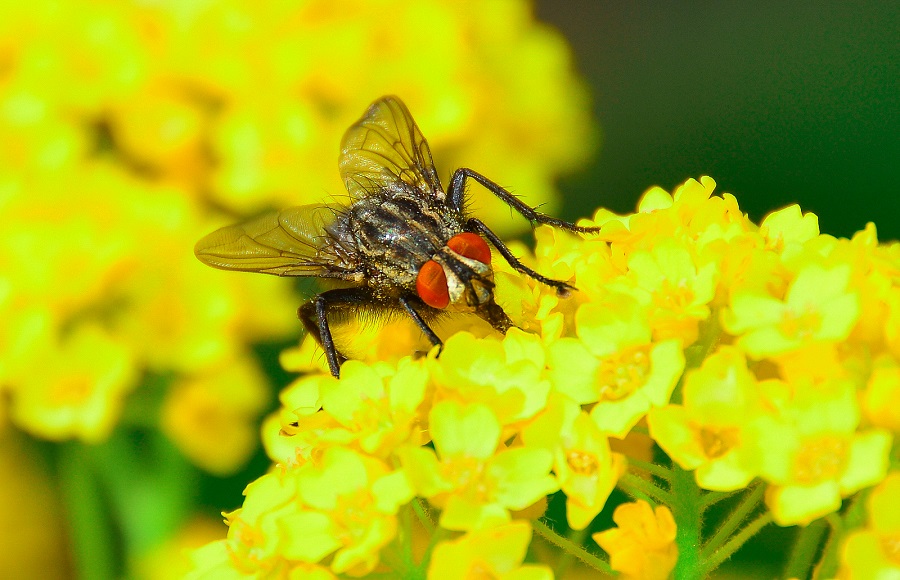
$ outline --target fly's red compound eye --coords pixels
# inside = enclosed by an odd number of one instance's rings
[[[491,261],[491,253],[487,244],[481,237],[474,233],[466,232],[454,236],[447,242],[447,246],[456,253],[467,258],[473,259],[485,264],[490,265]]]
[[[428,260],[421,268],[418,273],[416,283],[416,288],[418,296],[428,305],[434,308],[443,309],[449,304],[450,300],[448,285],[446,276],[441,265],[433,260]]]

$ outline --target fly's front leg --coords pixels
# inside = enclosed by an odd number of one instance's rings
[[[449,190],[450,203],[457,209],[462,209],[465,193],[465,182],[467,178],[471,178],[483,186],[531,222],[548,225],[570,231],[581,233],[592,233],[601,231],[599,227],[584,227],[550,216],[541,213],[524,203],[507,190],[480,174],[468,168],[461,168],[455,171],[451,179]]]
[[[400,297],[399,302],[410,316],[419,328],[426,336],[434,347],[435,346],[443,347],[443,343],[433,330],[428,325],[421,315],[413,306],[408,297]]]
[[[318,295],[298,309],[298,316],[306,329],[316,340],[324,350],[331,374],[338,379],[340,366],[346,359],[336,348],[332,336],[327,316],[329,311],[335,309],[349,309],[369,301],[370,295],[365,289],[357,288],[329,290]]]
[[[548,278],[527,267],[518,260],[500,238],[481,221],[477,218],[470,218],[466,223],[467,227],[470,231],[484,235],[500,253],[513,269],[530,277],[546,285],[556,288],[558,294],[563,295],[572,290],[576,290],[575,287],[565,282]]]

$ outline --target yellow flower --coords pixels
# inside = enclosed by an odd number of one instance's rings
[[[509,510],[522,510],[558,489],[558,484],[549,473],[552,465],[552,454],[545,449],[524,447],[506,448],[501,441],[501,426],[497,418],[488,407],[475,403],[466,407],[452,401],[442,401],[432,407],[429,420],[434,450],[421,447],[407,447],[399,451],[403,465],[417,494],[430,499],[432,503],[442,508],[439,525],[450,530],[472,530],[500,525],[510,520]]]
[[[45,460],[26,439],[11,429],[0,426],[0,497],[4,498],[4,517],[8,530],[0,547],[0,559],[3,563],[4,573],[17,578],[47,578],[69,569],[71,529],[60,501],[58,490],[59,480],[54,480],[45,465]]]
[[[202,548],[193,558],[209,573],[230,568],[223,561],[223,550],[228,556],[230,567],[244,574],[315,570],[318,562],[330,556],[329,568],[336,574],[364,575],[378,564],[380,549],[394,538],[397,526],[395,515],[399,506],[409,501],[412,495],[405,475],[399,471],[391,471],[382,462],[345,449],[333,448],[325,451],[319,460],[299,467],[265,475],[248,486],[243,507],[227,516],[228,536],[225,541]]]
[[[133,388],[132,351],[114,340],[107,333],[93,325],[86,325],[78,328],[51,351],[44,351],[41,364],[31,369],[12,389],[14,398],[10,411],[13,421],[32,432],[47,439],[58,440],[77,438],[89,442],[97,442],[107,437],[115,425],[126,394]]]
[[[709,315],[708,303],[712,301],[715,294],[717,279],[716,266],[711,263],[698,268],[688,249],[679,243],[663,238],[648,251],[642,250],[632,253],[628,260],[628,277],[635,287],[634,295],[641,301],[650,305],[650,323],[655,340],[679,339],[686,345],[692,344],[697,338],[699,320],[705,320]]]
[[[883,479],[887,471],[892,437],[882,429],[859,431],[860,411],[855,391],[849,383],[840,380],[824,384],[795,383],[791,385],[767,380],[766,396],[770,405],[781,411],[759,429],[760,471],[762,477],[774,485],[767,490],[766,500],[778,525],[805,524],[840,507],[842,498]]]
[[[338,441],[345,446],[356,446],[367,454],[386,458],[398,447],[408,442],[419,445],[423,443],[425,429],[424,418],[419,416],[419,408],[424,400],[428,377],[423,364],[413,362],[406,358],[395,368],[385,363],[367,366],[358,361],[348,361],[342,368],[342,380],[322,382],[319,386],[318,402],[323,410],[309,416],[305,405],[296,416],[298,432],[309,429],[308,421],[312,421],[319,439]]]
[[[217,475],[230,475],[243,466],[258,445],[257,419],[269,401],[268,386],[264,377],[250,360],[237,360],[213,373],[205,374],[193,379],[188,378],[177,380],[166,394],[161,413],[161,430],[178,446],[182,453],[197,465]]]
[[[900,365],[896,359],[885,356],[876,360],[863,397],[862,404],[868,419],[875,425],[895,432],[900,432]]]
[[[759,233],[766,240],[766,248],[778,254],[790,254],[798,252],[803,245],[819,235],[818,217],[811,213],[802,214],[800,207],[795,204],[769,214],[761,221]]]
[[[547,409],[523,430],[522,436],[526,446],[540,446],[549,449],[554,455],[554,469],[562,491],[566,494],[567,519],[571,529],[584,529],[603,508],[619,477],[624,473],[626,467],[624,455],[610,452],[609,442],[587,413],[580,410],[578,405],[566,397],[555,395],[550,398]]]
[[[478,339],[468,332],[460,332],[447,339],[439,358],[429,360],[429,368],[439,396],[467,403],[480,403],[488,406],[503,425],[533,417],[545,404],[551,385],[543,376],[545,353],[539,337],[514,328],[500,341],[489,339]]]
[[[578,311],[575,318],[579,340],[564,337],[548,346],[548,360],[555,389],[581,404],[596,403],[591,411],[591,417],[601,430],[621,438],[653,407],[666,405],[684,367],[684,358],[679,340],[672,339],[654,342],[646,308],[627,294],[610,294],[607,300],[584,305]]]
[[[738,336],[738,345],[753,357],[757,358],[784,353],[816,341],[839,341],[847,338],[859,314],[859,297],[848,285],[850,278],[850,267],[845,265],[837,265],[831,268],[824,268],[816,264],[809,264],[801,269],[787,291],[783,301],[777,297],[747,292],[733,295],[729,310],[722,313],[722,324],[728,332]]]
[[[670,510],[663,505],[653,509],[645,502],[641,500],[636,502],[623,504],[617,507],[613,515],[617,528],[593,534],[593,538],[610,556],[610,563],[613,569],[621,573],[624,578],[651,580],[657,579],[664,580],[668,578],[677,561],[678,549],[675,544],[676,526]]]
[[[263,428],[263,439],[268,455],[273,461],[288,467],[301,465],[319,456],[328,447],[350,443],[354,438],[353,434],[342,428],[331,414],[321,412],[321,394],[335,383],[336,379],[329,374],[313,374],[300,377],[292,383],[280,394],[281,410],[271,415],[265,422]]]
[[[245,499],[241,508],[225,515],[228,528],[227,539],[212,543],[200,549],[194,557],[195,562],[207,569],[221,572],[227,569],[237,573],[250,575],[275,570],[285,564],[280,552],[283,540],[280,521],[286,516],[295,513],[298,508],[296,500],[298,490],[295,472],[273,472],[265,475],[249,484],[244,491]]]
[[[735,490],[746,486],[757,474],[760,454],[768,452],[758,448],[758,419],[765,411],[755,380],[747,368],[743,354],[733,347],[724,347],[705,360],[701,368],[688,374],[683,388],[682,404],[651,409],[648,420],[651,435],[665,452],[685,470],[696,470],[697,485],[711,490]]]
[[[712,196],[714,181],[704,178],[687,182],[672,195],[656,188],[643,196],[639,213],[620,217],[598,210],[593,221],[604,228],[599,235],[575,236],[540,227],[534,252],[519,247],[527,264],[580,287],[569,296],[541,287],[497,261],[497,298],[519,327],[502,336],[475,319],[455,315],[438,329],[446,339],[442,352],[431,349],[414,326],[397,324],[361,336],[360,359],[345,363],[340,381],[327,375],[310,340],[282,355],[286,367],[310,372],[281,393],[282,409],[265,423],[264,440],[281,473],[235,515],[228,541],[206,552],[208,569],[270,574],[408,572],[420,553],[416,532],[435,527],[466,533],[449,541],[433,535],[431,577],[488,571],[498,576],[541,575],[545,570],[519,566],[530,535],[527,526],[509,523],[519,517],[538,517],[546,511],[548,493],[563,492],[570,529],[585,529],[601,511],[627,460],[611,450],[608,436],[633,438],[645,416],[650,435],[639,450],[631,441],[615,446],[654,478],[623,478],[620,484],[664,501],[688,482],[649,464],[660,447],[683,469],[694,470],[698,485],[710,490],[737,491],[757,476],[767,483],[767,513],[749,525],[750,531],[771,518],[780,525],[804,524],[838,509],[843,499],[885,479],[897,419],[894,406],[900,336],[891,325],[900,310],[896,281],[900,266],[900,246],[879,245],[872,227],[846,241],[818,234],[816,218],[793,207],[771,214],[759,228],[742,214],[733,195]],[[595,535],[616,570],[630,578],[667,578],[678,559],[675,522],[669,509],[640,502],[619,507],[614,517],[620,528]],[[397,508],[415,494],[437,510],[413,504],[422,526],[413,526],[411,546],[398,531]],[[382,476],[395,483],[381,500],[375,483],[350,490],[349,480],[379,481]],[[40,317],[36,316],[29,344],[41,342]],[[362,508],[361,499],[385,503],[374,513]],[[351,511],[372,525],[351,525]],[[360,332],[352,322],[343,332]]]
[[[304,507],[285,516],[280,520],[283,536],[279,552],[288,558],[313,563],[334,551],[330,568],[335,574],[348,573],[354,575],[366,574],[376,566],[379,560],[379,550],[394,538],[397,524],[395,515],[399,507],[412,499],[413,495],[405,474],[399,471],[391,471],[380,461],[340,448],[332,448],[325,451],[320,461],[306,464],[297,470],[297,497]]]
[[[531,564],[522,564],[531,540],[532,530],[527,522],[515,521],[496,527],[469,532],[456,540],[441,542],[435,548],[428,571],[428,579],[491,577],[506,580],[550,580],[554,576],[548,567]]]
[[[900,506],[896,500],[900,495],[900,474],[894,472],[875,488],[867,499],[868,525],[849,534],[844,541],[841,552],[842,567],[838,577],[847,579],[868,578],[887,578],[900,577]]]

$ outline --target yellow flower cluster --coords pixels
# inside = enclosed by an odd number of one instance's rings
[[[118,422],[126,397],[148,374],[175,378],[162,403],[160,426],[198,466],[222,474],[236,469],[257,442],[254,424],[267,403],[269,391],[247,344],[282,339],[300,328],[293,314],[299,301],[282,280],[218,273],[197,262],[190,250],[201,235],[237,215],[344,195],[336,164],[340,136],[369,101],[384,93],[400,93],[413,104],[445,173],[455,166],[473,165],[492,175],[513,175],[535,202],[554,202],[554,175],[585,158],[592,139],[584,89],[571,72],[567,46],[558,34],[535,23],[525,0],[502,0],[473,7],[464,1],[376,2],[305,0],[254,3],[235,1],[90,2],[40,0],[0,5],[0,315],[0,386],[14,424],[36,436],[56,440],[75,438],[92,442],[104,439]]]
[[[610,450],[609,438],[625,438],[644,419],[654,440],[682,470],[694,471],[699,488],[720,491],[740,490],[757,477],[767,484],[766,503],[778,525],[803,524],[839,509],[842,499],[885,478],[888,472],[900,390],[900,244],[878,245],[873,225],[848,240],[819,234],[816,217],[794,206],[772,213],[758,226],[742,214],[733,195],[713,196],[714,181],[706,177],[686,182],[671,195],[656,187],[645,194],[636,213],[621,217],[600,209],[588,225],[602,226],[598,235],[576,236],[546,227],[538,228],[536,251],[524,260],[541,274],[572,282],[580,290],[564,297],[495,261],[498,300],[519,327],[500,337],[475,319],[456,318],[440,356],[404,357],[421,344],[417,330],[398,321],[380,332],[352,328],[363,360],[346,362],[339,381],[322,372],[301,377],[282,394],[282,410],[263,427],[267,450],[279,467],[247,488],[244,508],[229,514],[229,537],[197,554],[198,571],[283,572],[354,575],[387,570],[440,577],[447,569],[446,554],[455,554],[453,570],[514,570],[523,560],[527,521],[543,513],[546,494],[563,491],[569,527],[579,531],[590,524],[623,474],[626,458]],[[634,577],[667,577],[677,560],[675,524],[668,509],[638,505],[615,512],[621,531],[594,537],[610,554],[612,567]],[[283,358],[292,369],[315,367],[314,348],[308,342]],[[481,547],[485,533],[505,537],[490,554]],[[424,552],[412,549],[420,535],[431,535]],[[665,478],[667,469],[652,464],[644,468]]]

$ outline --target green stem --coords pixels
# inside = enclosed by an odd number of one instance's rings
[[[628,460],[629,465],[641,470],[649,473],[654,476],[667,481],[671,478],[672,474],[670,469],[664,467],[650,462],[646,462],[629,457]]]
[[[845,529],[844,523],[840,516],[834,512],[824,518],[830,528],[830,532],[827,540],[819,563],[816,567],[815,578],[835,578],[840,563],[839,558],[841,540]]]
[[[563,551],[562,555],[559,559],[554,567],[554,578],[564,578],[575,557],[570,551]],[[585,539],[588,535],[589,530],[589,526],[579,530],[572,530],[570,529],[566,537],[568,541],[575,545],[583,548]]]
[[[701,323],[698,341],[684,350],[686,359],[684,371],[670,398],[670,404],[681,404],[683,384],[689,371],[701,366],[703,362],[714,349],[717,344],[721,334],[721,329],[718,323],[718,311],[713,310],[705,321]]]
[[[402,572],[405,578],[416,569],[412,551],[412,538],[413,534],[412,527],[412,505],[416,502],[413,502],[399,511],[400,525],[400,557],[402,568],[397,572]]]
[[[673,500],[670,493],[660,488],[648,481],[629,473],[625,473],[619,480],[617,486],[629,495],[636,499],[643,499],[649,503],[654,504],[671,504]]]
[[[425,531],[430,537],[434,532],[435,526],[435,522],[425,505],[424,506],[425,500],[417,497],[412,502],[413,509]]]
[[[684,470],[676,465],[673,469],[671,496],[673,501],[669,503],[677,526],[676,537],[676,544],[678,548],[678,558],[674,571],[674,578],[701,578],[700,571],[702,564],[702,560],[700,556],[702,532],[702,517],[699,507],[701,499],[701,492],[695,481],[693,472]]]
[[[746,490],[746,488],[729,492],[711,491],[707,492],[702,495],[701,504],[701,509],[704,511],[712,505]]]
[[[718,567],[761,529],[772,522],[773,517],[771,512],[767,510],[761,514],[736,534],[727,542],[708,557],[705,561],[700,569],[700,577],[704,577]]]
[[[422,559],[417,568],[417,575],[424,577],[429,565],[432,553],[437,544],[451,536],[452,532],[440,526],[435,526],[430,533],[429,543],[424,552]]]
[[[97,475],[84,445],[73,442],[60,445],[59,463],[60,481],[66,482],[61,488],[77,575],[80,578],[103,579],[120,577],[121,570],[117,569],[116,563],[119,559],[115,549],[115,535],[108,517],[110,509],[103,499]]]
[[[843,511],[843,520],[845,530],[851,530],[863,526],[866,522],[868,515],[866,504],[872,488],[870,488],[857,493],[848,500],[847,507]]]
[[[545,540],[562,549],[592,568],[607,574],[613,574],[613,570],[608,563],[587,551],[583,546],[577,544],[566,538],[561,536],[554,531],[541,520],[534,520],[532,523],[534,531]]]
[[[706,544],[703,549],[703,554],[705,558],[711,554],[719,550],[721,545],[727,541],[732,535],[736,529],[742,525],[747,518],[758,506],[764,494],[765,486],[761,484],[757,483],[728,516],[713,536]]]
[[[826,524],[824,520],[819,519],[802,528],[797,535],[783,576],[787,578],[803,578],[808,577],[809,571],[813,568],[813,564],[818,553],[822,538],[826,530]]]

